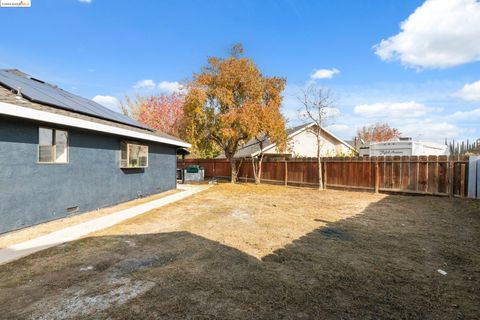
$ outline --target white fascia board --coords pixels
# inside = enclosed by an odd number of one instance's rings
[[[103,124],[90,121],[52,113],[44,111],[23,107],[17,105],[1,102],[0,103],[0,114],[15,117],[45,122],[55,124],[78,128],[122,136],[167,144],[182,147],[190,148],[191,144],[149,134]]]

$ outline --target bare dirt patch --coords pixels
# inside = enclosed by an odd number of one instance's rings
[[[0,267],[0,319],[156,319],[317,319],[321,318],[350,319],[435,319],[478,318],[480,308],[480,202],[432,197],[393,196],[337,191],[322,191],[274,186],[234,185],[222,184],[194,196],[135,218],[84,239],[46,250]]]

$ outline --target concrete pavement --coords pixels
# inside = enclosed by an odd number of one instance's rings
[[[169,204],[183,199],[199,192],[209,188],[205,185],[179,185],[178,188],[184,191],[177,193],[146,203],[139,205],[97,218],[72,226],[23,242],[0,249],[0,265],[13,261],[39,251],[67,242],[75,240],[94,232],[110,227],[123,221]]]

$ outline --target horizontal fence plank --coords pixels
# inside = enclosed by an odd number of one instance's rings
[[[478,192],[477,185],[480,180],[477,169],[480,165],[480,161],[473,161],[467,156],[381,156],[377,157],[353,157],[349,158],[333,157],[322,158],[323,176],[327,188],[338,188],[400,193],[462,197],[471,196],[476,197]],[[318,163],[316,158],[293,158],[289,159],[275,158],[266,158],[262,163],[262,182],[269,183],[313,187],[318,187]],[[205,169],[205,178],[230,178],[231,174],[230,162],[225,159],[187,159],[176,162],[179,169],[192,165],[199,165]],[[251,159],[244,159],[240,167],[238,177],[240,181],[254,181],[254,174]],[[472,177],[472,172],[476,173]]]

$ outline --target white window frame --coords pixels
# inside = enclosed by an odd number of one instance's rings
[[[130,141],[121,141],[120,146],[120,168],[123,169],[139,169],[148,168],[149,162],[149,147],[148,145]],[[144,147],[145,147],[147,156],[146,157],[146,164],[143,166],[140,165],[132,166],[129,165],[130,161],[130,150],[129,146],[131,146],[132,145]],[[127,154],[126,161],[126,165],[123,161],[122,154],[123,146],[125,146]]]
[[[69,164],[69,133],[67,130],[63,129],[58,129],[50,127],[43,126],[39,126],[38,129],[39,134],[37,148],[37,164]],[[52,150],[53,154],[52,161],[47,162],[45,161],[40,161],[40,129],[52,130],[52,139],[53,143],[52,146]],[[56,133],[57,129],[59,131],[63,131],[67,133],[66,152],[66,161],[57,161],[56,158]]]

